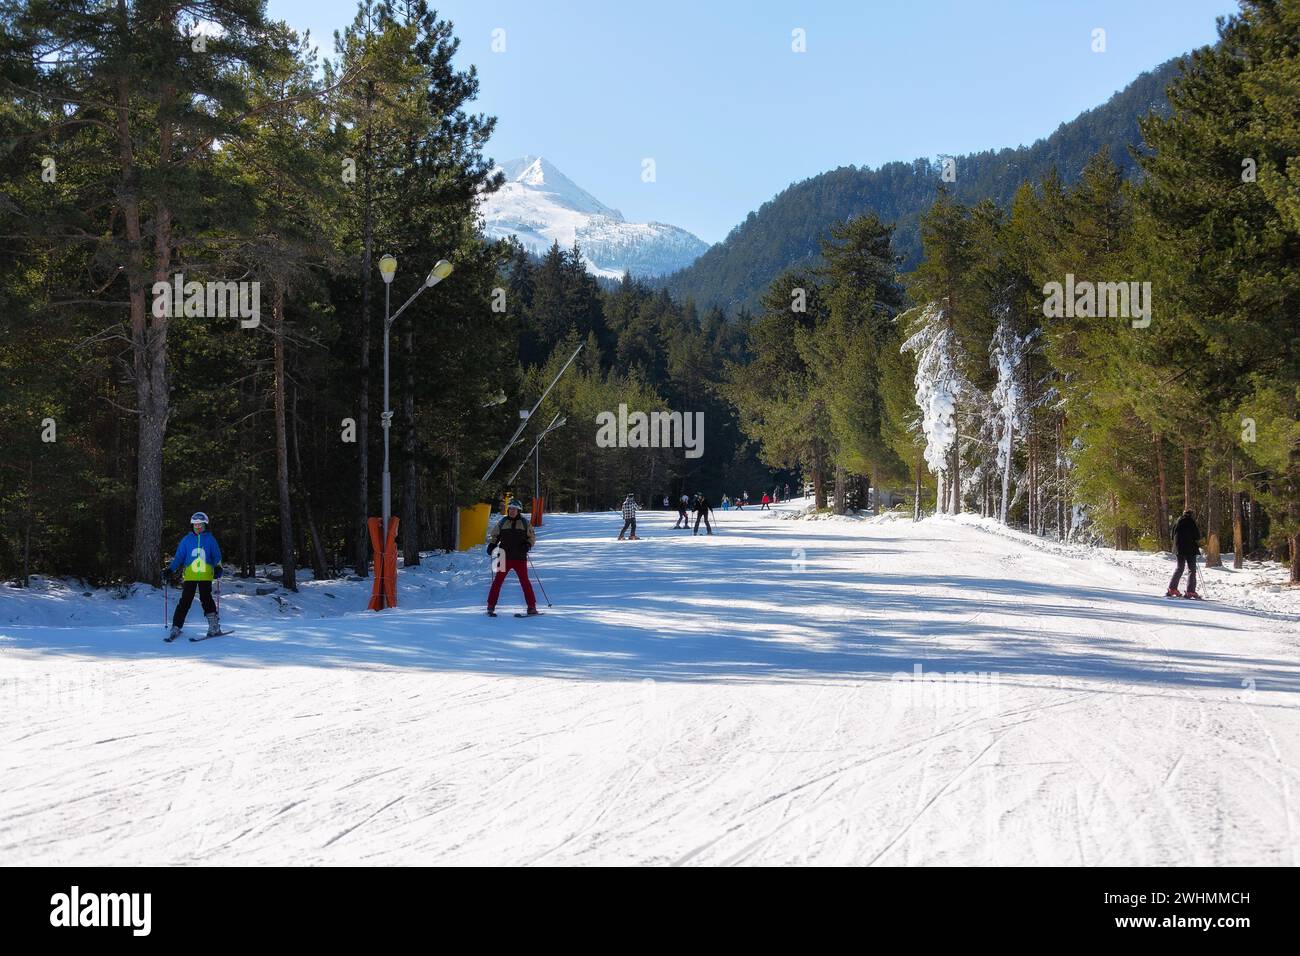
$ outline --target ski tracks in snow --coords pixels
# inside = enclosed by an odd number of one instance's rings
[[[629,550],[606,515],[548,516],[538,552],[556,608],[540,621],[485,620],[466,589],[448,589],[445,606],[381,616],[358,614],[325,621],[241,621],[240,633],[187,654],[164,653],[128,628],[4,628],[3,688],[14,693],[0,720],[0,863],[374,863],[937,864],[1247,864],[1296,862],[1295,788],[1300,785],[1300,677],[1293,629],[1281,634],[1273,617],[1221,605],[1162,602],[1125,568],[1041,550],[959,523],[797,521],[733,511],[713,539],[672,533],[670,515],[642,515],[644,542]]]

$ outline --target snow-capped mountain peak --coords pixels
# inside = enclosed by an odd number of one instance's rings
[[[533,192],[546,194],[558,204],[572,210],[607,216],[618,221],[623,221],[622,212],[605,205],[575,184],[544,157],[526,156],[503,164],[499,167],[505,172],[508,182]]]
[[[656,276],[688,265],[706,249],[708,245],[689,232],[665,223],[628,223],[620,211],[607,206],[573,182],[543,156],[525,156],[499,165],[507,180],[501,189],[485,198],[481,208],[487,237],[496,239],[514,235],[529,250],[541,255],[557,240],[565,249],[577,242],[592,273],[619,278],[625,271],[640,276]]]

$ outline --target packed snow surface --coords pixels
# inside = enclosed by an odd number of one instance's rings
[[[435,555],[402,574],[399,610],[364,612],[368,581],[308,582],[297,595],[225,579],[222,618],[235,634],[200,643],[163,644],[162,593],[144,587],[125,597],[39,580],[31,591],[0,590],[0,864],[1083,864],[1296,864],[1300,830],[1300,620],[1294,595],[1262,568],[1203,572],[1204,603],[1162,599],[1168,556],[1119,559],[992,529],[976,519],[781,520],[783,509],[720,512],[714,537],[671,530],[673,514],[642,512],[639,542],[618,542],[616,514],[548,515],[533,556],[554,606],[538,619],[514,619],[520,588],[508,579],[497,619],[482,614],[488,579],[485,554]],[[201,630],[197,603],[187,633]]]

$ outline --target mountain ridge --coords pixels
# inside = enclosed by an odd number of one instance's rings
[[[843,165],[792,184],[765,202],[687,267],[652,281],[654,287],[666,289],[679,301],[691,297],[701,308],[717,304],[732,312],[741,307],[756,309],[763,289],[779,274],[791,268],[814,265],[820,259],[820,243],[834,223],[872,210],[895,227],[895,248],[906,272],[920,261],[919,219],[941,186],[939,164],[925,157],[907,161],[894,161],[874,168]],[[956,156],[957,181],[947,185],[957,199],[971,204],[987,197],[1005,208],[1022,182],[1037,181],[1054,166],[1067,184],[1075,181],[1090,157],[1106,146],[1125,176],[1137,175],[1138,167],[1129,150],[1142,144],[1137,120],[1152,110],[1168,111],[1165,89],[1177,73],[1180,56],[1144,72],[1099,105],[1061,123],[1055,131],[1029,145],[987,150]]]

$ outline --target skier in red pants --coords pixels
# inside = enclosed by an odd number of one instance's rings
[[[518,578],[527,604],[527,614],[532,615],[538,614],[535,598],[528,575],[527,560],[528,553],[535,543],[535,531],[526,518],[520,514],[520,506],[512,499],[507,506],[507,514],[495,528],[487,545],[488,554],[494,557],[493,565],[496,570],[488,596],[487,611],[488,616],[496,616],[495,609],[502,585],[508,573],[513,570]],[[499,547],[502,555],[496,554]]]

